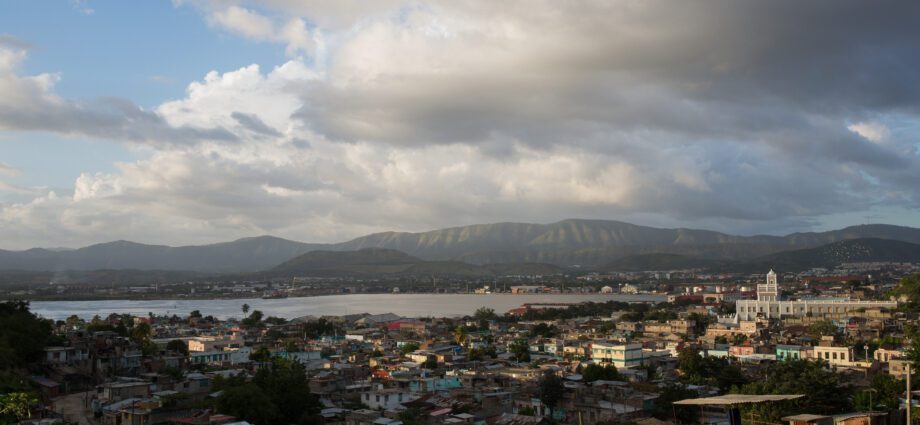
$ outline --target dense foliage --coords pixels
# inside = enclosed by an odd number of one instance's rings
[[[330,336],[335,334],[337,330],[334,324],[324,318],[317,319],[319,320],[307,322],[302,325],[304,337],[310,339],[318,339],[324,336]]]
[[[554,409],[562,399],[565,389],[562,378],[550,371],[546,371],[539,383],[539,398],[541,402],[552,409]]]
[[[223,392],[216,403],[220,411],[251,422],[256,425],[281,423],[292,424],[306,424],[319,423],[318,413],[321,407],[317,397],[310,392],[304,366],[297,362],[278,358],[271,358],[270,363],[259,369],[252,381],[248,383],[238,378],[233,378],[220,382],[217,386],[223,387]]]
[[[697,349],[688,347],[680,351],[678,358],[678,366],[682,375],[682,381],[689,384],[713,386],[725,391],[745,385],[748,381],[738,366],[731,364],[726,358],[706,357],[701,356]]]
[[[907,301],[899,304],[899,308],[911,311],[916,311],[920,310],[920,274],[913,274],[902,279],[894,290],[889,295],[901,298],[903,298]]]
[[[509,350],[515,360],[519,362],[530,362],[530,354],[529,345],[526,340],[516,340],[510,345]]]
[[[530,329],[530,337],[538,337],[549,338],[557,336],[559,333],[559,329],[553,325],[549,325],[545,323],[539,323]]]
[[[694,398],[698,397],[698,393],[683,386],[675,383],[665,386],[659,390],[659,395],[651,412],[653,416],[659,419],[668,421],[675,420],[679,423],[684,424],[698,423],[699,411],[695,406],[674,406],[673,402],[685,399]]]
[[[888,410],[897,409],[900,405],[899,398],[905,393],[905,382],[889,374],[878,374],[873,379],[870,387],[857,390],[853,396],[855,408],[860,411],[875,410]]]
[[[52,322],[48,320],[39,318],[30,312],[28,302],[18,301],[0,302],[0,371],[23,367],[41,357],[44,347],[54,339],[52,335]]]
[[[611,364],[606,365],[590,364],[582,372],[582,378],[584,382],[593,382],[599,380],[615,381],[620,379],[620,376],[615,366]]]
[[[781,417],[799,413],[832,414],[851,411],[852,407],[851,387],[843,384],[841,375],[827,368],[827,364],[821,361],[805,360],[776,362],[766,367],[761,378],[742,386],[735,392],[743,394],[805,394],[804,398],[789,402],[757,404],[747,408],[746,414],[752,413],[763,421],[780,422]]]

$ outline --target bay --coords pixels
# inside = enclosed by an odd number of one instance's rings
[[[55,320],[62,320],[74,314],[87,320],[96,315],[104,317],[112,313],[146,316],[150,313],[157,315],[187,315],[194,310],[199,310],[204,316],[211,315],[220,319],[242,316],[241,305],[248,304],[251,310],[260,310],[267,316],[275,316],[290,319],[306,316],[341,315],[364,313],[376,314],[391,313],[406,317],[453,317],[473,314],[479,307],[488,307],[501,314],[527,303],[578,303],[586,301],[601,302],[612,300],[628,302],[662,302],[667,298],[663,295],[645,294],[533,294],[523,295],[501,294],[354,294],[278,299],[262,299],[164,300],[109,300],[87,301],[36,301],[31,303],[31,311],[43,317]]]

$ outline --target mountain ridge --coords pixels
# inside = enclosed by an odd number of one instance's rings
[[[0,270],[53,271],[111,269],[172,270],[204,272],[234,272],[267,270],[295,257],[315,250],[354,251],[366,248],[394,249],[426,261],[458,261],[478,265],[506,263],[543,263],[564,267],[577,265],[594,268],[620,258],[646,254],[669,254],[689,256],[709,260],[748,260],[786,250],[811,248],[843,240],[871,237],[920,244],[920,229],[893,225],[861,225],[823,232],[798,232],[783,236],[763,235],[741,236],[708,230],[684,228],[669,229],[644,226],[613,220],[567,219],[547,224],[505,222],[452,227],[422,232],[378,232],[338,243],[305,243],[268,235],[242,238],[232,241],[206,245],[167,246],[143,244],[124,240],[95,244],[65,251],[37,248],[21,251],[0,251]]]
[[[789,272],[796,272],[814,268],[832,268],[848,262],[920,262],[920,244],[880,238],[858,238],[837,241],[811,248],[788,250],[746,260],[731,261],[727,260],[714,260],[675,254],[642,254],[616,259],[600,267],[604,271],[632,272],[637,271],[657,271],[683,269],[696,269],[730,271],[755,272],[770,269],[783,270]]]

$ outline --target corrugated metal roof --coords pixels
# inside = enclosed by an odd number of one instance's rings
[[[722,405],[745,404],[789,400],[801,398],[805,396],[804,394],[790,395],[756,395],[734,394],[729,394],[720,396],[691,399],[687,399],[674,402],[675,405]]]

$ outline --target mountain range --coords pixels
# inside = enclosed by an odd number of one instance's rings
[[[854,226],[825,232],[794,233],[784,236],[738,236],[708,230],[655,228],[616,221],[571,219],[549,224],[509,223],[484,224],[449,228],[418,233],[400,232],[377,233],[336,244],[303,243],[271,236],[248,238],[218,244],[174,247],[120,241],[98,244],[71,250],[30,249],[23,251],[0,251],[0,270],[52,271],[112,269],[169,270],[206,272],[236,272],[269,270],[298,256],[314,251],[357,251],[367,248],[394,250],[424,262],[454,262],[480,266],[503,264],[543,263],[563,267],[579,266],[596,267],[618,260],[648,254],[670,254],[672,262],[686,256],[698,262],[746,262],[784,251],[813,248],[846,240],[872,238],[920,244],[920,229],[882,224]]]
[[[887,239],[869,238],[859,238],[835,242],[811,248],[784,251],[748,259],[714,259],[675,254],[642,254],[615,259],[597,268],[604,271],[634,271],[695,269],[707,269],[727,271],[760,272],[772,268],[779,270],[795,272],[815,268],[832,268],[844,263],[869,262],[907,262],[920,263],[920,244]]]

